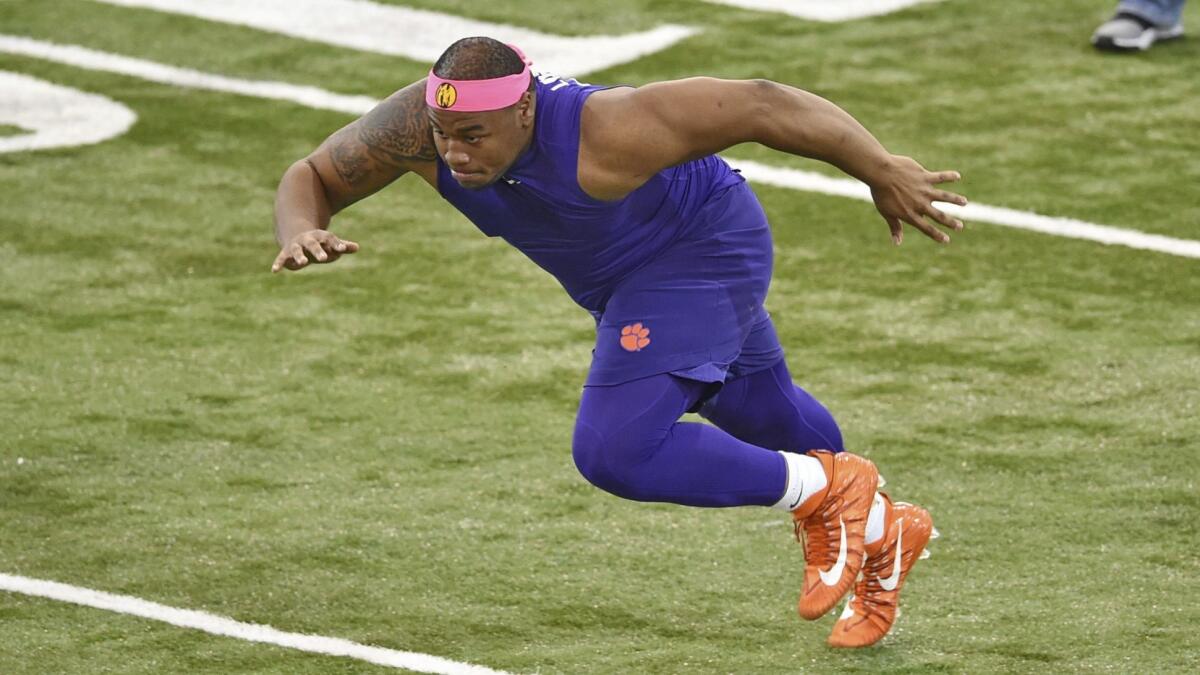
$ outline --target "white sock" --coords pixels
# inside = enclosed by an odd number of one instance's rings
[[[885,505],[883,497],[877,492],[875,494],[873,503],[867,519],[865,538],[863,543],[870,544],[880,540],[884,535],[885,529],[884,525]]]
[[[772,508],[788,511],[792,511],[826,486],[827,480],[823,466],[819,459],[806,455],[788,452],[781,452],[787,467],[787,481],[785,490],[782,497]]]

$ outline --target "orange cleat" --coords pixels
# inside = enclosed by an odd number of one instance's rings
[[[807,453],[822,462],[828,481],[827,487],[812,496],[792,512],[798,541],[803,533],[806,563],[804,582],[798,605],[799,615],[808,620],[817,619],[830,610],[850,590],[863,564],[865,525],[878,482],[878,471],[870,460],[848,453],[832,453],[826,450],[817,450]]]
[[[917,560],[928,556],[922,552],[930,539],[937,536],[929,513],[921,507],[902,502],[893,503],[883,494],[885,503],[885,534],[880,540],[866,547],[867,560],[863,568],[863,577],[855,584],[854,592],[828,638],[828,644],[834,647],[853,648],[871,646],[889,632],[896,618],[899,593],[907,576]]]

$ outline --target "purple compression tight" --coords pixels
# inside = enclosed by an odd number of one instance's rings
[[[677,421],[682,414],[694,406],[709,388],[710,384],[662,374],[617,385],[585,387],[574,432],[573,455],[581,474],[596,486],[626,499],[711,507],[775,504],[782,496],[787,478],[785,463],[776,450],[803,452],[810,449],[843,450],[840,431],[831,415],[820,403],[793,383],[782,360],[776,366],[727,382],[718,395],[701,406],[700,413],[719,427]]]

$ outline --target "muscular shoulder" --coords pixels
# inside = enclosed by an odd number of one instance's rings
[[[578,182],[585,192],[599,199],[618,199],[649,179],[657,168],[639,160],[638,149],[645,133],[639,128],[644,121],[634,112],[636,104],[631,98],[632,88],[622,87],[593,92],[586,101],[581,115],[578,167]]]
[[[635,89],[625,88],[597,92],[589,98],[584,108],[581,133],[580,176],[584,178],[586,162],[588,175],[612,181],[614,189],[602,188],[607,193],[619,192],[624,186],[637,186],[662,169],[718,152],[738,143],[754,139],[757,120],[761,118],[770,86],[762,81],[736,81],[698,77],[682,80],[652,83]]]
[[[634,113],[636,104],[631,98],[631,94],[636,90],[630,87],[619,87],[593,92],[586,100],[582,111],[580,126],[581,140],[586,143],[592,143],[598,146],[611,147],[628,139],[621,132],[622,127],[632,123],[638,123],[638,116]]]
[[[425,80],[423,79],[394,93],[361,118],[334,134],[326,144],[330,160],[339,177],[348,186],[352,187],[372,180],[382,174],[400,174],[409,170],[423,174],[433,165],[436,155],[424,99]]]

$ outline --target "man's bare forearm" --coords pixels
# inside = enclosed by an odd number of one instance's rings
[[[772,83],[769,96],[773,104],[768,107],[769,112],[761,122],[758,142],[774,149],[827,162],[868,184],[872,184],[890,165],[893,157],[872,134],[848,113],[820,96],[786,85]]]
[[[315,168],[305,159],[293,164],[285,173],[278,188],[275,204],[275,234],[277,242],[282,246],[298,234],[305,231],[316,229],[327,229],[331,218],[331,208],[322,182]]]

